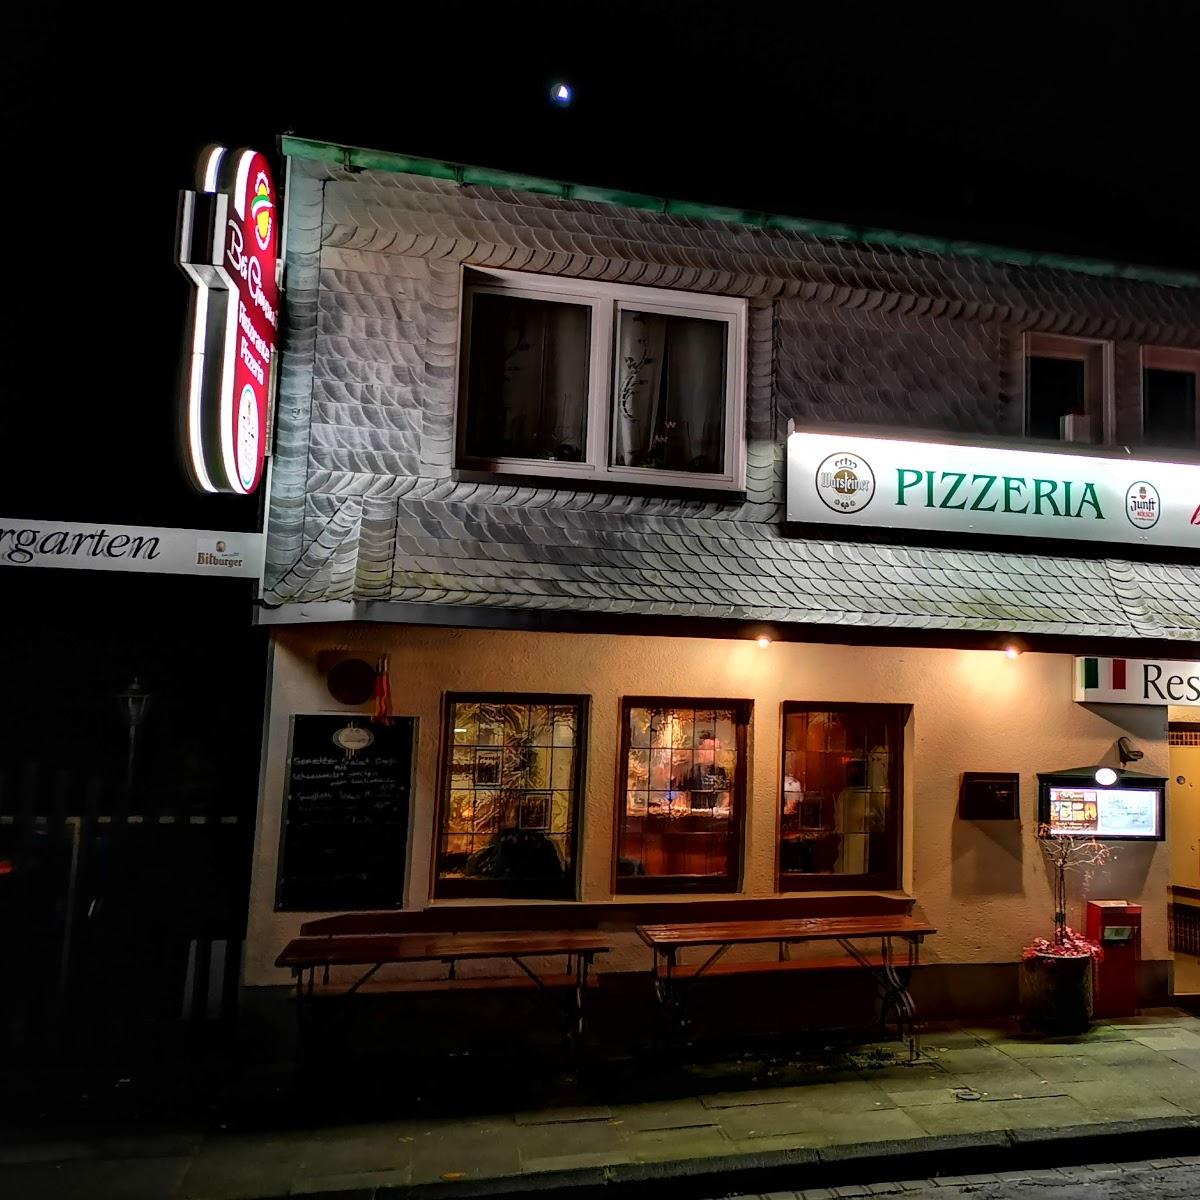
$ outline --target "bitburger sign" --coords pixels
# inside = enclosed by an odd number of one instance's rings
[[[796,431],[788,437],[787,520],[829,524],[1200,548],[1200,468],[1176,463],[873,438]]]

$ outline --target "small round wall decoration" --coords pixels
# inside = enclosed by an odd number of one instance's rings
[[[364,703],[373,696],[375,688],[375,669],[363,659],[349,658],[337,663],[328,671],[327,686],[330,693],[340,704],[356,705]]]

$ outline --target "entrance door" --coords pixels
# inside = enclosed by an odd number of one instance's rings
[[[1174,959],[1174,993],[1178,996],[1200,997],[1200,722],[1172,722],[1169,726],[1169,780],[1167,802],[1168,829],[1172,868],[1171,943]]]

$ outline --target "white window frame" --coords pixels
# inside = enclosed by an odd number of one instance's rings
[[[742,491],[745,486],[745,420],[747,301],[742,298],[621,285],[514,271],[464,267],[460,316],[455,442],[457,467],[471,471],[611,483],[714,490]],[[482,293],[583,305],[591,309],[586,446],[586,461],[577,463],[521,458],[484,458],[468,456],[465,449],[466,407],[468,401],[471,312],[473,295]],[[626,309],[723,321],[727,325],[723,473],[703,473],[611,465],[618,355],[618,313]]]

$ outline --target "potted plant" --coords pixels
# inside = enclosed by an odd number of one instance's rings
[[[1055,834],[1044,824],[1038,827],[1039,844],[1052,876],[1054,892],[1054,939],[1037,938],[1022,951],[1021,994],[1025,1025],[1028,1029],[1047,1034],[1070,1035],[1084,1032],[1090,1027],[1093,1007],[1093,966],[1104,954],[1100,946],[1066,924],[1068,875],[1081,875],[1085,885],[1097,868],[1109,861],[1111,851],[1097,840]]]

